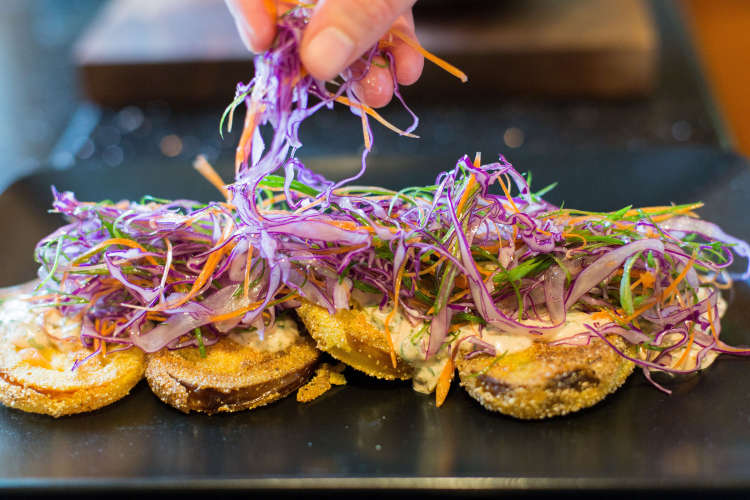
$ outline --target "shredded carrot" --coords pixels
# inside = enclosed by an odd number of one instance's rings
[[[436,406],[439,407],[443,404],[448,394],[455,371],[453,360],[449,357],[447,363],[441,372],[436,388]]]
[[[457,77],[464,83],[468,81],[467,75],[456,67],[444,60],[427,51],[415,40],[409,36],[403,33],[399,29],[392,28],[390,32],[409,46],[418,52],[424,57],[449,73]]]
[[[648,300],[643,306],[637,310],[631,315],[620,320],[625,323],[628,323],[637,318],[646,311],[652,307],[657,302],[654,300]]]
[[[508,188],[503,180],[500,176],[498,176],[498,180],[501,187],[507,199],[510,203],[516,213],[519,213],[520,211],[514,202],[511,196]],[[515,235],[514,238],[515,240]]]
[[[614,316],[612,312],[608,310],[604,309],[602,309],[591,314],[591,319],[595,321],[600,320],[614,319],[613,318]]]
[[[500,228],[498,224],[494,224],[495,228],[495,230],[498,240],[498,253],[503,247],[503,242],[502,244],[503,239],[501,233]]]
[[[261,306],[263,303],[263,301],[257,301],[237,310],[227,313],[209,318],[210,322],[214,323],[238,317]],[[296,293],[284,299],[291,300],[300,296]],[[279,300],[272,302],[268,305],[269,307],[279,302]]]
[[[456,211],[457,214],[460,214],[462,210],[464,205],[468,199],[470,193],[476,183],[476,177],[472,173],[467,182],[467,184],[457,206]],[[473,162],[473,166],[477,168],[481,166],[481,153],[477,151],[475,158]]]
[[[448,303],[452,303],[467,295],[471,291],[469,288],[465,288],[465,289],[455,294],[448,299]]]
[[[103,322],[102,327],[100,334],[103,336],[109,336],[114,332],[116,325],[114,322]],[[102,355],[105,355],[107,350],[107,344],[105,340],[100,340],[102,352],[101,350]]]
[[[231,243],[224,246],[219,250],[212,253],[208,258],[204,266],[199,275],[194,282],[193,285],[187,294],[173,303],[165,304],[164,308],[173,308],[181,306],[196,296],[206,283],[224,256],[233,249],[234,245],[235,244]]]
[[[473,187],[476,183],[476,177],[472,173],[467,182],[467,184],[456,208],[456,214],[460,214],[463,208],[463,206],[466,202],[469,196],[469,194]]]
[[[162,289],[169,280],[169,272],[172,266],[173,252],[173,246],[171,242],[168,238],[164,238],[163,241],[165,243],[166,251],[166,255],[164,269],[164,273],[161,280],[160,285]],[[163,294],[161,299],[160,297],[160,301],[163,300]]]
[[[633,290],[640,284],[642,283],[642,277],[639,277],[637,280],[630,285],[630,289]]]
[[[249,244],[248,247],[246,261],[246,265],[244,274],[243,291],[243,295],[246,300],[249,296],[250,274],[253,252],[253,246]]]
[[[650,207],[646,207],[638,209],[633,209],[628,211],[623,215],[626,217],[631,217],[639,214],[639,212],[646,213],[653,213],[666,210],[670,210],[674,208],[673,206],[654,206]],[[673,211],[672,214],[683,214],[702,207],[705,205],[701,202],[698,202],[679,209]]]
[[[243,315],[248,312],[255,309],[264,303],[262,301],[258,301],[250,304],[244,307],[234,311],[227,313],[219,315],[214,316],[210,318],[210,322],[214,323],[233,318]]]
[[[435,270],[441,264],[445,261],[445,256],[438,259],[435,263],[428,267],[419,271],[420,276],[427,274],[429,274]],[[412,278],[416,276],[416,273],[406,273],[403,275],[408,278]]]
[[[685,277],[694,264],[696,258],[696,254],[695,252],[691,258],[677,277],[662,293],[662,301],[663,301],[670,297],[676,290],[678,285]]]
[[[694,341],[695,332],[694,331],[694,324],[691,323],[689,340],[684,352],[680,358],[674,366],[675,369],[681,367],[688,358],[690,352]]]
[[[212,166],[207,160],[204,155],[198,155],[195,160],[193,165],[195,169],[215,187],[221,192],[225,199],[229,202],[231,196],[229,192],[226,188],[226,184]]]
[[[263,208],[270,208],[276,203],[287,200],[286,199],[286,194],[282,193],[263,201]],[[301,207],[301,210],[307,209],[309,207]]]
[[[97,333],[101,334],[101,322],[97,317],[94,322],[94,329]],[[99,347],[99,343],[100,343],[99,339],[95,338],[94,340],[93,338],[93,347],[96,351]]]
[[[562,235],[564,237],[577,238],[582,240],[584,245],[586,245],[587,241],[585,237],[581,235],[574,233],[567,232],[563,232]]]
[[[715,326],[713,319],[713,306],[709,303],[707,310],[707,315],[711,330],[714,337],[718,342],[718,333]]]
[[[367,114],[364,112],[360,112],[362,129],[363,136],[365,149],[369,151],[371,150],[371,145],[370,136],[368,131],[368,127]]]
[[[646,271],[641,273],[640,279],[642,282],[644,288],[653,289],[656,281],[655,277],[650,271]]]
[[[717,342],[721,345],[721,349],[726,351],[729,352],[733,352],[737,353],[746,354],[750,352],[750,348],[739,348],[730,346],[718,339],[717,338]]]
[[[386,120],[371,107],[361,103],[353,102],[344,96],[340,96],[335,99],[335,101],[345,105],[363,110],[377,121],[392,131],[400,135],[412,138],[417,138],[420,136],[410,133],[408,133],[396,127]]]

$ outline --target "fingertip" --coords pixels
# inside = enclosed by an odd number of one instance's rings
[[[342,70],[348,66],[356,55],[356,43],[349,34],[335,26],[330,25],[317,32],[310,33],[308,30],[303,36],[300,48],[300,56],[303,64],[313,77],[323,80],[330,80],[336,77]]]
[[[275,20],[272,20],[266,11],[264,10],[267,22],[258,23],[258,27],[255,27],[255,32],[253,37],[255,49],[254,52],[264,52],[270,48],[276,35],[276,27]]]
[[[238,31],[243,42],[248,49],[253,52],[262,52],[269,49],[275,36],[276,30],[276,24],[275,19],[262,0],[226,0],[226,3],[234,19]]]
[[[409,86],[415,83],[420,77],[423,71],[424,65],[424,57],[416,51],[404,43],[399,41],[391,50],[395,64],[395,71],[397,82],[401,85]]]
[[[385,61],[376,59],[367,74],[364,78],[354,83],[353,89],[357,97],[366,104],[374,108],[379,108],[388,104],[393,96],[393,81],[389,67],[379,67],[385,63]]]

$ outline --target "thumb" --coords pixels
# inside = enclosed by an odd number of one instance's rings
[[[327,0],[320,3],[315,11],[303,37],[301,48],[301,56],[303,64],[314,77],[329,81],[360,56],[383,36],[400,15],[411,8],[416,0]]]

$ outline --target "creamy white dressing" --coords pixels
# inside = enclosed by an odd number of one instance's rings
[[[0,307],[0,341],[4,347],[0,352],[0,359],[4,367],[15,367],[26,363],[60,371],[68,369],[73,361],[70,357],[78,345],[81,325],[80,321],[65,317],[55,308],[34,307],[29,295],[21,295],[4,301]]]
[[[413,368],[413,387],[416,392],[429,393],[435,390],[440,375],[450,356],[450,349],[443,347],[431,359],[426,359],[426,342],[429,337],[429,326],[420,321],[413,323],[399,311],[393,315],[389,324],[389,330],[397,355]],[[509,353],[521,351],[531,346],[536,339],[529,335],[508,333],[494,327],[481,328],[476,324],[470,324],[459,328],[457,336],[451,338],[450,343],[454,343],[466,337],[476,336],[489,343],[500,353]],[[560,326],[555,332],[539,336],[537,340],[548,342],[573,337],[587,331],[584,324],[591,323],[591,315],[578,311],[569,311],[564,325]],[[388,307],[381,309],[377,306],[370,305],[361,308],[375,328],[384,331],[386,319],[392,310]],[[550,326],[550,321],[544,317],[545,311],[540,311],[540,319],[524,321],[525,324],[536,326]]]
[[[298,341],[300,336],[298,327],[295,321],[291,318],[287,316],[279,316],[276,320],[273,326],[265,329],[262,339],[257,329],[246,329],[238,328],[232,331],[229,335],[230,338],[239,344],[250,347],[256,350],[270,352],[277,352],[285,350]]]
[[[68,339],[76,339],[80,333],[81,323],[77,320],[65,317],[56,309],[35,307],[26,295],[4,301],[0,307],[0,338],[3,342],[12,344],[19,348],[31,347],[36,348],[54,347],[60,349],[70,345]]]
[[[554,332],[535,337],[520,333],[516,334],[505,332],[498,328],[490,326],[481,327],[476,324],[465,325],[459,329],[459,339],[475,335],[493,346],[498,354],[518,352],[529,348],[535,340],[549,342],[574,337],[579,334],[588,332],[584,324],[593,324],[590,314],[579,311],[573,310],[567,312],[565,323]],[[539,319],[522,321],[522,323],[531,326],[550,326],[550,321],[545,319],[546,311],[541,310]]]
[[[429,327],[422,321],[412,322],[398,310],[391,318],[388,329],[396,352],[413,370],[412,377],[412,385],[414,390],[418,392],[428,394],[434,391],[441,373],[449,358],[449,349],[441,348],[439,352],[430,358],[426,360],[426,340],[429,335]],[[388,307],[381,310],[378,306],[369,305],[361,308],[374,327],[380,330],[385,330],[385,322],[391,312],[392,308]]]
[[[426,359],[426,342],[429,337],[429,325],[422,321],[412,322],[398,310],[392,317],[389,324],[389,331],[396,351],[400,358],[413,368],[413,387],[415,391],[428,394],[434,391],[441,373],[449,358],[450,350],[443,347],[431,359]],[[589,333],[586,325],[594,326],[597,322],[591,319],[591,314],[576,310],[567,311],[565,323],[552,332],[536,337],[529,335],[504,332],[498,328],[490,326],[481,327],[477,324],[469,324],[460,328],[457,335],[448,341],[454,343],[470,336],[476,336],[492,345],[498,354],[519,352],[528,348],[536,341],[548,343],[569,338],[572,344],[576,343],[576,337]],[[391,310],[390,306],[381,309],[378,305],[382,296],[352,290],[352,297],[375,328],[385,331],[385,322]],[[551,326],[546,310],[541,307],[538,318],[521,321],[530,326]],[[694,366],[696,358],[701,348],[694,344],[685,366]],[[701,367],[706,368],[718,357],[718,353],[708,352],[702,362]],[[718,301],[719,318],[723,316],[728,305],[720,295]],[[677,350],[676,355],[681,355],[682,350]]]

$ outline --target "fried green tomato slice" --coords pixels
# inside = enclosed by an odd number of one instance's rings
[[[456,361],[461,384],[473,398],[488,410],[495,411],[521,419],[541,419],[568,414],[594,405],[621,386],[634,369],[634,364],[621,356],[600,339],[592,339],[588,345],[573,346],[567,345],[554,346],[539,342],[524,350],[495,357],[483,354],[467,360],[460,354]],[[619,336],[612,336],[607,338],[620,350],[630,352],[631,348]]]
[[[164,402],[185,413],[192,411],[210,414],[241,411],[265,405],[283,398],[305,384],[313,374],[320,354],[309,337],[299,335],[292,319],[277,320],[277,326],[286,330],[294,328],[294,334],[283,339],[276,338],[277,331],[267,331],[264,340],[260,341],[255,332],[234,333],[213,345],[205,347],[205,356],[195,347],[172,350],[164,349],[147,357],[146,378],[153,392]]]
[[[4,364],[0,368],[0,403],[27,412],[43,414],[57,417],[93,411],[111,404],[125,397],[136,384],[142,379],[144,371],[144,356],[140,350],[134,349],[95,357],[80,366],[75,371],[70,370],[74,361],[90,355],[91,351],[82,348],[62,355],[52,355],[50,362],[56,368],[50,368],[27,364],[17,365],[11,368]]]
[[[385,337],[385,332],[375,326],[361,309],[339,310],[333,316],[324,308],[304,301],[296,311],[320,350],[324,351],[340,361],[373,377],[389,380],[400,379],[411,379],[413,369],[405,362],[398,357],[395,369],[392,363],[390,347]]]
[[[43,308],[34,308],[28,296],[10,296],[5,299],[0,309],[0,403],[27,412],[43,414],[57,417],[93,411],[113,403],[126,396],[143,377],[145,364],[143,352],[133,348],[116,352],[110,352],[118,347],[114,344],[109,344],[110,353],[91,356],[92,351],[84,346],[79,339],[80,321],[64,317],[57,309]],[[90,358],[73,369],[75,362]]]

